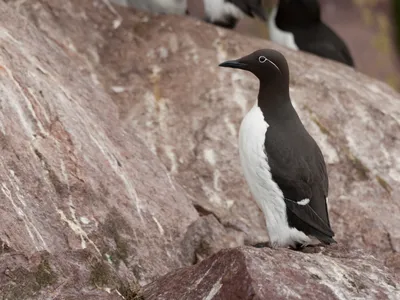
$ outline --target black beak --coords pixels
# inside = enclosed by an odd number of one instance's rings
[[[241,69],[245,69],[247,66],[248,65],[237,60],[228,60],[230,61],[226,61],[218,65],[221,67],[225,67]]]

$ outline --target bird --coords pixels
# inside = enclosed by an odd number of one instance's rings
[[[294,50],[299,50],[311,53],[321,57],[337,61],[352,67],[355,67],[354,61],[350,52],[346,44],[330,27],[323,23],[321,19],[320,5],[318,0],[280,0],[278,6],[274,6],[271,11],[268,18],[269,37],[271,41],[282,45]]]
[[[157,14],[167,14],[184,15],[188,15],[189,13],[187,4],[187,0],[111,0],[113,3],[124,6],[132,7],[139,10],[146,11]]]
[[[204,0],[205,21],[212,24],[229,29],[235,28],[239,20],[243,18],[246,15],[253,18],[256,16],[262,20],[266,22],[267,18],[262,4],[262,0]]]
[[[273,248],[281,247],[298,249],[323,243],[327,245],[336,243],[329,219],[327,203],[329,183],[325,161],[319,146],[304,126],[292,104],[289,92],[289,69],[287,61],[283,54],[273,49],[261,49],[236,60],[230,60],[219,64],[220,67],[235,68],[247,71],[255,75],[259,80],[259,91],[257,100],[241,122],[239,133],[239,154],[243,173],[254,199],[265,216],[269,240],[269,246]]]

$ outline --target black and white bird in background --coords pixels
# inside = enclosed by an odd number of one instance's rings
[[[267,19],[264,7],[263,8],[262,0],[203,0],[204,2],[205,20],[210,23],[219,26],[232,29],[235,28],[239,20],[243,18],[246,15],[252,18],[257,17],[264,21],[268,20]]]
[[[204,20],[209,23],[219,26],[232,29],[235,27],[239,20],[246,16],[253,18],[256,16],[265,22],[267,20],[265,10],[262,4],[262,0],[203,0],[204,11],[205,15]],[[115,4],[124,6],[133,7],[139,10],[146,11],[153,13],[164,14],[175,14],[180,15],[189,14],[187,0],[110,0]]]
[[[345,43],[332,29],[322,22],[321,18],[320,5],[318,0],[280,0],[278,5],[273,8],[268,19],[269,36],[270,40],[277,43],[292,49],[312,53],[321,57],[337,61],[350,66],[354,66],[354,62],[350,52]]]
[[[170,14],[181,15],[188,14],[188,9],[187,0],[109,0],[113,3],[123,6],[132,7],[139,10],[146,11],[153,13],[162,14]]]
[[[244,175],[254,198],[265,216],[271,247],[290,247],[297,248],[312,244],[318,240],[326,244],[336,243],[333,237],[335,233],[331,230],[327,206],[329,185],[326,167],[323,155],[316,142],[304,127],[292,104],[289,92],[289,69],[286,59],[281,53],[271,49],[262,49],[236,60],[227,61],[220,64],[221,67],[237,68],[251,72],[259,79],[260,84],[258,98],[252,108],[246,115],[241,124],[239,134],[239,147],[240,159]]]

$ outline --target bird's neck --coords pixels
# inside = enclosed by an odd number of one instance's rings
[[[270,119],[279,118],[287,118],[286,114],[292,114],[294,109],[291,102],[289,92],[289,88],[286,86],[270,84],[271,85],[261,85],[259,91],[257,104],[260,108],[266,118]]]

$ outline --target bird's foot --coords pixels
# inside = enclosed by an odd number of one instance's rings
[[[295,247],[291,247],[293,250],[298,251],[305,253],[318,253],[322,251],[322,249],[321,244],[306,244],[296,243]]]

